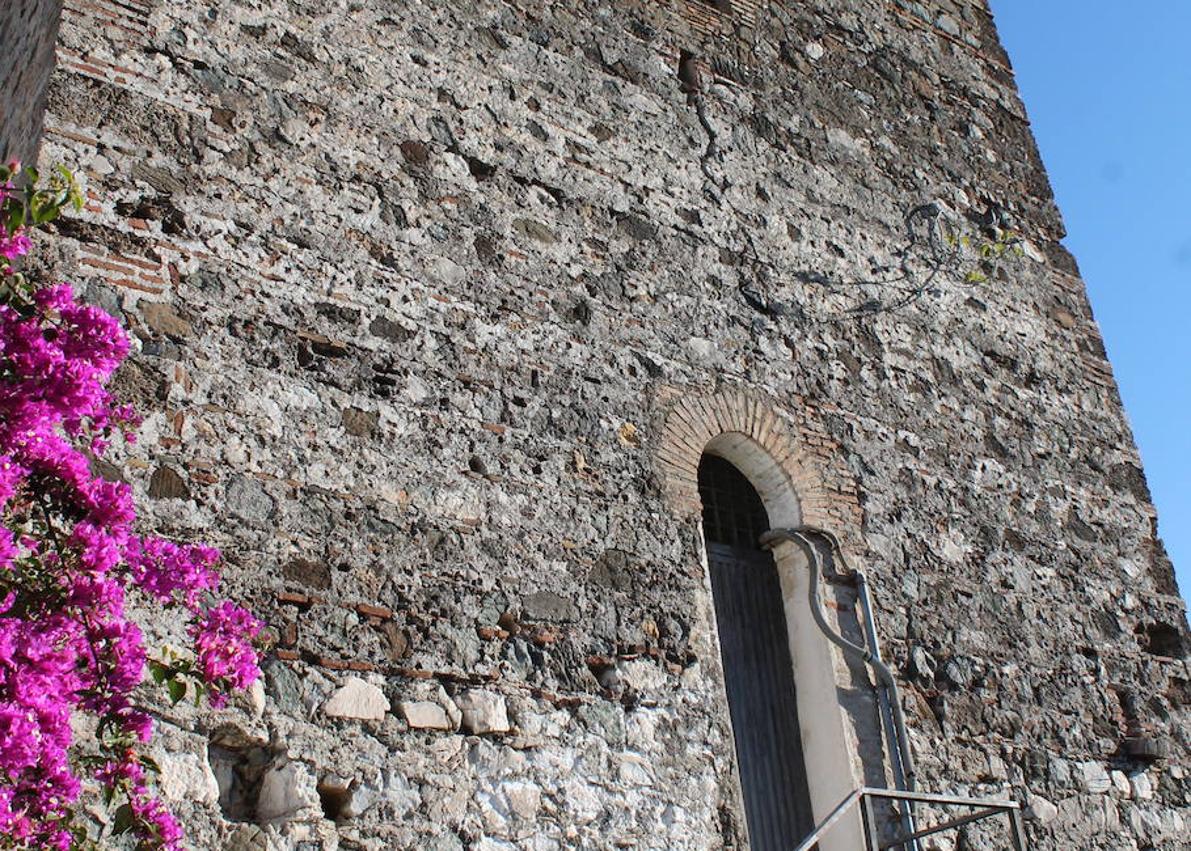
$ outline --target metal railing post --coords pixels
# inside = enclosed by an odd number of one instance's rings
[[[1012,840],[1015,851],[1026,851],[1027,847],[1024,827],[1021,809],[1016,807],[1008,810]]]
[[[856,805],[863,793],[863,789],[856,789],[837,805],[835,809],[798,845],[795,851],[810,851],[821,837],[830,831],[834,826],[852,806]]]
[[[887,743],[896,788],[902,791],[909,791],[902,760],[902,753],[890,700],[898,700],[897,694],[891,695],[887,686],[878,679],[876,686],[881,720]],[[877,661],[883,662],[874,620],[872,604],[867,579],[863,571],[856,570],[858,600],[863,614],[863,626],[867,645]],[[916,832],[912,800],[898,801],[896,806],[899,811],[903,833],[908,836]],[[919,842],[911,840],[903,845],[903,851],[920,851]]]
[[[861,807],[864,819],[867,843],[869,851],[879,851],[880,846],[879,841],[879,835],[877,826],[875,806],[873,796],[867,795],[863,795],[861,799]]]

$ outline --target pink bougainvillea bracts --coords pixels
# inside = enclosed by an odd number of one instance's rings
[[[152,790],[153,765],[140,750],[153,736],[153,721],[134,701],[134,691],[150,674],[175,701],[204,690],[213,706],[223,706],[230,692],[248,687],[259,675],[257,643],[263,625],[246,610],[216,598],[218,552],[210,547],[181,544],[133,532],[136,516],[129,486],[93,475],[90,464],[118,434],[129,440],[137,421],[131,409],[116,404],[105,385],[128,352],[129,342],[118,322],[99,308],[80,303],[68,285],[40,287],[27,283],[13,262],[32,248],[26,230],[46,222],[79,197],[69,172],[59,171],[46,188],[36,189],[38,176],[26,169],[23,188],[18,188],[19,164],[0,167],[0,741],[0,848],[83,848],[95,838],[96,827],[76,811],[86,781],[93,780],[114,810],[106,831],[133,834],[140,849],[179,848],[183,831]],[[141,632],[125,607],[131,594],[177,610],[188,622],[194,657],[175,654],[166,660],[149,659]],[[99,718],[97,742],[74,742],[70,717],[87,712]]]

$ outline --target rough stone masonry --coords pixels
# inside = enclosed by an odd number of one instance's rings
[[[983,0],[316,0],[66,0],[42,143],[42,163],[64,162],[87,176],[90,204],[44,243],[53,267],[126,322],[138,346],[118,385],[147,415],[141,441],[114,457],[104,473],[131,483],[155,528],[222,547],[230,588],[270,620],[281,636],[262,690],[221,713],[161,706],[163,783],[198,849],[740,849],[746,843],[691,471],[711,436],[738,432],[789,476],[803,518],[832,529],[871,578],[882,647],[899,675],[923,790],[1021,800],[1034,849],[1188,849],[1188,629],[1128,423],[1007,63]],[[984,245],[1006,226],[1022,234],[1022,249],[967,275],[951,233]],[[936,841],[937,849],[1006,848],[1004,835],[976,829]],[[841,667],[840,699],[873,705],[867,677]],[[700,61],[697,92],[676,77],[683,48]],[[841,585],[828,600],[841,623],[854,605]],[[858,725],[852,744],[873,754]]]

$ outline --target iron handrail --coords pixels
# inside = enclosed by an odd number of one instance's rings
[[[853,808],[859,805],[863,812],[868,851],[882,851],[904,845],[933,834],[957,828],[976,821],[1003,815],[1008,817],[1013,851],[1028,851],[1019,802],[1007,799],[981,799],[939,794],[895,790],[871,787],[861,787],[853,791],[841,801],[823,821],[796,847],[795,851],[809,851]],[[978,812],[948,820],[932,827],[924,828],[882,843],[877,835],[876,814],[873,804],[874,799],[886,799],[917,803],[980,808]]]

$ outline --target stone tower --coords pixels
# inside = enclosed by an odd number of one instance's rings
[[[807,584],[817,569],[826,627],[859,644],[870,624],[896,679],[919,791],[1021,802],[1031,849],[1188,849],[1187,623],[1116,386],[1007,62],[982,0],[65,0],[40,159],[74,166],[88,179],[89,206],[44,243],[54,268],[127,323],[138,347],[118,384],[147,416],[140,441],[105,470],[133,484],[148,519],[164,532],[221,546],[231,592],[250,602],[280,634],[262,693],[220,713],[161,707],[163,784],[199,849],[714,849],[765,846],[759,794],[793,801],[795,780],[755,784],[746,741],[767,743],[724,686],[761,701],[779,688],[738,661],[728,642],[777,641],[806,802],[802,825],[818,823],[854,788],[896,786],[898,762],[874,669],[838,649],[815,621]],[[774,581],[770,607],[732,624],[715,579],[721,532],[765,527],[826,529],[758,553]],[[1010,848],[1003,818],[932,836],[921,848]],[[0,33],[33,46],[50,30],[55,4],[21,0]],[[822,849],[860,847],[853,811]],[[37,113],[24,83],[3,114]],[[918,827],[965,811],[920,805]],[[883,803],[877,812],[883,837],[900,828]],[[708,485],[716,468],[744,484]],[[855,571],[868,575],[869,618]]]

